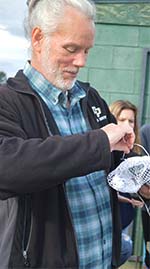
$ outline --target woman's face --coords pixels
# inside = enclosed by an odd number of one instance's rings
[[[117,120],[118,124],[121,125],[126,123],[127,124],[134,129],[135,125],[135,115],[133,110],[129,109],[126,109],[122,110]]]

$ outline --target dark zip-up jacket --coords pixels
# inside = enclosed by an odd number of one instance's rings
[[[0,200],[1,211],[0,216],[0,263],[3,268],[8,268],[15,269],[20,268],[69,269],[78,268],[78,254],[75,236],[64,188],[64,182],[73,177],[82,176],[100,170],[104,170],[108,173],[112,166],[112,156],[107,136],[104,131],[99,128],[114,121],[105,102],[93,88],[87,83],[80,83],[87,93],[86,97],[81,100],[81,106],[86,120],[90,125],[93,130],[83,134],[61,137],[50,111],[44,106],[42,101],[32,89],[22,71],[19,71],[15,78],[8,79],[7,84],[0,87]],[[118,203],[115,191],[110,190],[113,220],[113,264],[115,265],[119,259],[120,225],[118,217]],[[47,129],[47,119],[49,127]]]

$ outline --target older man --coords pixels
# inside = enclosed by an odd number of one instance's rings
[[[0,89],[0,157],[1,161],[0,172],[0,197],[4,200],[1,207],[0,256],[1,268],[24,268],[71,269],[75,268],[98,269],[109,269],[117,264],[119,257],[119,249],[115,249],[119,242],[119,227],[118,227],[116,194],[108,188],[106,176],[112,165],[112,151],[117,150],[129,152],[134,140],[133,130],[129,127],[121,128],[113,123],[113,119],[105,102],[89,84],[80,82],[76,80],[80,68],[85,66],[88,53],[90,49],[94,44],[95,29],[94,22],[95,7],[89,0],[30,0],[28,4],[27,33],[31,43],[31,59],[26,64],[23,70],[18,72],[15,78],[8,79],[7,84]],[[113,255],[113,265],[111,263]]]

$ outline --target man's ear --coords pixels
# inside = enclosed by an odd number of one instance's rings
[[[35,27],[32,31],[32,45],[33,49],[37,52],[40,52],[41,51],[41,47],[44,37],[42,30],[38,27]]]

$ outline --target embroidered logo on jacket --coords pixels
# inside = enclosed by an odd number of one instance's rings
[[[101,111],[100,107],[98,107],[92,106],[92,109],[94,113],[96,116],[96,121],[99,122],[100,122],[106,119],[107,118],[106,115],[101,116]]]

